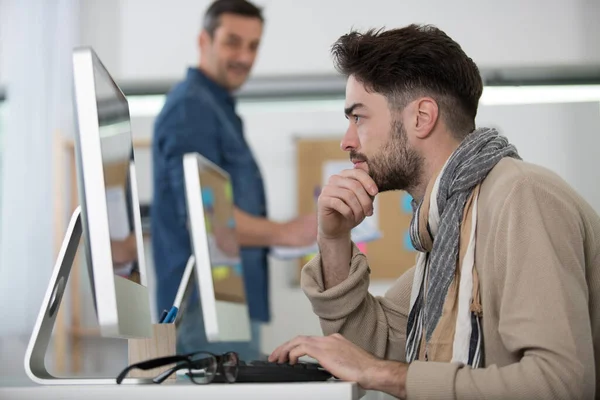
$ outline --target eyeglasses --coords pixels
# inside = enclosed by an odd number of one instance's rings
[[[229,352],[219,356],[208,352],[196,352],[188,354],[164,357],[153,359],[130,365],[121,372],[116,379],[117,384],[121,384],[129,372],[134,369],[149,370],[175,364],[174,366],[162,372],[151,380],[155,383],[160,384],[178,370],[187,369],[187,375],[193,383],[200,384],[207,384],[212,382],[216,379],[230,383],[235,383],[238,374],[239,358],[238,354],[234,352]]]

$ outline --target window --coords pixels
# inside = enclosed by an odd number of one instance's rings
[[[560,103],[600,101],[600,85],[593,85],[558,85],[536,86],[485,86],[479,105],[539,104],[548,103]],[[239,111],[262,109],[269,112],[282,109],[339,109],[343,104],[343,92],[334,99],[299,99],[255,100],[246,99],[239,101]],[[131,118],[142,116],[147,117],[154,117],[160,112],[165,100],[165,95],[128,95]]]

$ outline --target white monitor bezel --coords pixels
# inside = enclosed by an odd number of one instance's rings
[[[230,180],[228,173],[198,153],[188,153],[183,156],[183,164],[188,223],[193,254],[195,259],[196,280],[201,302],[206,336],[209,342],[234,341],[251,341],[251,329],[247,299],[245,303],[235,303],[216,300],[205,221],[203,201],[201,193],[202,186],[200,181],[199,172],[201,168],[208,168]],[[229,315],[230,318],[218,318],[218,315]]]
[[[127,100],[92,49],[88,48],[77,48],[73,54],[73,67],[75,110],[77,119],[76,138],[78,161],[78,178],[84,235],[84,241],[91,269],[94,296],[98,321],[102,336],[126,338],[139,337],[150,337],[152,333],[150,304],[143,247],[140,212],[139,207],[134,207],[134,226],[138,248],[138,261],[141,285],[114,274],[113,267],[104,176],[94,75],[94,68],[103,68],[106,75],[125,102]],[[135,166],[132,160],[129,167],[132,204],[139,204],[135,171]]]

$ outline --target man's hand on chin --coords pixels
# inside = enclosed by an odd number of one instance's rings
[[[408,365],[397,362],[382,360],[367,352],[346,339],[338,333],[323,337],[298,336],[275,349],[269,357],[269,361],[282,363],[287,362],[295,364],[301,356],[308,356],[317,360],[319,364],[337,378],[345,381],[356,382],[364,389],[382,391],[400,398],[406,398],[405,384]]]

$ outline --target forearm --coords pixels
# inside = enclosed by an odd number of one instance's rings
[[[575,391],[567,392],[564,384],[558,379],[551,382],[539,369],[524,365],[523,361],[500,369],[495,366],[484,369],[471,369],[455,363],[427,362],[415,362],[410,365],[394,361],[378,360],[367,368],[359,382],[364,389],[384,392],[400,399],[416,399],[420,398],[445,399],[449,398],[460,399],[509,398],[513,399],[588,398],[583,393],[592,394],[579,386]]]
[[[345,237],[337,239],[325,239],[319,236],[318,242],[321,258],[322,266],[323,282],[325,290],[336,286],[340,283],[347,279],[350,271],[350,263],[352,255],[352,249],[350,233]]]
[[[408,365],[403,363],[392,361],[380,360],[366,370],[361,386],[367,390],[372,390],[384,392],[399,399],[406,399],[406,380],[408,369]]]
[[[235,207],[234,214],[236,225],[236,234],[240,245],[250,247],[266,247],[276,245],[281,245],[281,224],[271,221],[266,218],[254,216]]]
[[[412,268],[395,282],[384,297],[375,297],[369,294],[369,266],[365,255],[361,253],[356,246],[352,246],[352,253],[348,277],[335,287],[325,290],[323,268],[320,253],[302,269],[301,278],[302,289],[310,301],[314,312],[320,319],[321,327],[325,335],[339,333],[352,342],[378,357],[400,361],[405,360],[405,345],[406,325],[414,268]]]
[[[463,400],[488,399],[542,400],[551,399],[590,399],[594,397],[594,377],[588,371],[593,368],[593,363],[581,363],[573,370],[570,363],[563,364],[551,355],[549,357],[525,356],[519,362],[501,367],[494,364],[484,368],[471,369],[458,363],[416,361],[410,364],[407,374],[405,387],[407,399],[459,399]]]

